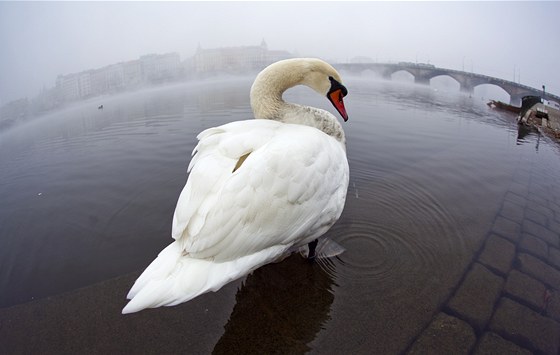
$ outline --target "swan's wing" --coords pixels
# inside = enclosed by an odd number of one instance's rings
[[[235,122],[221,126],[207,129],[196,136],[199,141],[198,145],[194,148],[191,161],[188,167],[189,177],[179,197],[173,218],[172,229],[172,238],[179,240],[187,235],[197,235],[201,228],[208,212],[208,208],[214,204],[219,188],[230,175],[240,157],[249,152],[263,145],[274,134],[276,122],[261,120]],[[254,133],[244,135],[243,128]]]
[[[305,241],[320,236],[338,219],[344,204],[348,182],[348,165],[344,149],[340,143],[316,129],[299,125],[289,125],[267,120],[253,120],[233,123],[205,131],[201,134],[197,152],[190,166],[190,176],[177,204],[173,226],[173,237],[181,242],[185,251],[194,257],[203,258],[212,258],[217,261],[237,258],[279,244],[291,246],[305,235]],[[250,153],[237,169],[239,158]]]

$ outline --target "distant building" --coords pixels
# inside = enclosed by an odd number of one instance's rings
[[[276,61],[293,57],[289,52],[278,50],[269,50],[264,39],[259,46],[248,46],[208,49],[203,49],[199,46],[195,55],[181,61],[179,53],[151,54],[142,56],[138,59],[109,65],[101,68],[87,70],[77,73],[57,75],[54,88],[44,88],[38,96],[30,100],[26,98],[12,101],[0,106],[0,129],[7,127],[39,114],[62,107],[67,103],[101,95],[124,91],[150,84],[155,84],[173,81],[190,79],[201,74],[226,72],[233,73],[255,72]]]
[[[199,45],[193,59],[192,67],[196,73],[208,73],[212,72],[217,73],[221,72],[234,73],[239,73],[250,72],[263,69],[266,66],[276,61],[292,57],[290,53],[286,51],[270,51],[264,39],[259,46],[247,46],[204,49]]]
[[[177,53],[168,53],[163,55],[151,54],[142,56],[140,59],[143,77],[148,82],[157,82],[166,81],[178,77],[182,71],[182,67],[179,54]]]
[[[184,70],[178,53],[159,54],[152,54],[143,56],[139,59],[110,65],[98,69],[94,69],[78,73],[58,76],[56,82],[56,89],[59,97],[62,102],[73,101],[87,98],[93,96],[123,91],[130,88],[138,87],[145,83],[154,83],[172,80],[180,76]]]
[[[138,60],[134,60],[123,63],[123,69],[124,85],[127,87],[136,87],[141,85],[143,80],[142,71],[142,63]]]
[[[57,89],[59,90],[61,96],[67,101],[71,101],[91,96],[92,92],[91,81],[91,74],[89,71],[75,74],[70,74],[65,76],[61,75],[58,76],[56,82]]]

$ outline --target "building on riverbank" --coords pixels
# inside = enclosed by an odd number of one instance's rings
[[[0,107],[0,128],[8,127],[44,113],[64,106],[69,103],[87,99],[98,96],[133,90],[146,86],[156,85],[222,74],[246,74],[260,71],[266,66],[276,61],[293,57],[287,50],[268,50],[268,46],[264,40],[258,45],[204,49],[199,45],[194,55],[181,61],[179,53],[151,54],[143,55],[137,59],[105,66],[101,68],[91,69],[75,73],[57,75],[54,88],[44,88],[38,96],[31,99],[25,98],[6,103]]]
[[[269,50],[264,38],[259,46],[244,46],[204,49],[199,45],[193,59],[192,64],[194,72],[200,76],[205,74],[234,73],[234,74],[255,72],[261,70],[268,65],[274,62],[293,57],[289,52],[281,50]]]

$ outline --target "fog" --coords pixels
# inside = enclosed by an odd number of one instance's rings
[[[344,62],[360,55],[378,62],[395,62],[404,61],[429,63],[440,67],[470,71],[517,81],[536,88],[546,85],[548,91],[560,95],[560,49],[558,37],[560,33],[560,2],[382,2],[187,2],[151,3],[139,2],[78,2],[0,2],[0,105],[15,99],[37,95],[41,89],[54,87],[57,75],[73,73],[135,59],[145,54],[178,52],[183,60],[194,55],[199,44],[204,48],[257,45],[264,39],[270,49],[286,50],[297,56],[317,56],[332,62]]]

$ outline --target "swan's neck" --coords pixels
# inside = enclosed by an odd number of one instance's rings
[[[283,93],[288,89],[297,85],[305,84],[303,75],[295,71],[290,74],[282,73],[282,75],[273,70],[265,70],[258,75],[251,89],[251,105],[256,119],[270,119],[287,123],[300,124],[314,127],[335,138],[345,145],[345,136],[340,122],[328,111],[312,107],[294,104],[285,102],[282,97]]]

